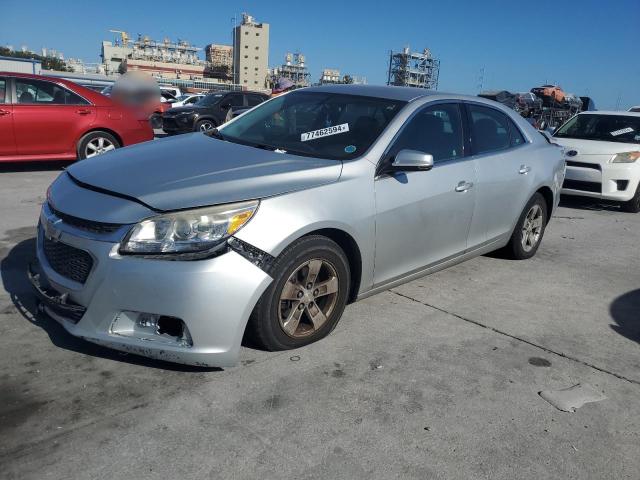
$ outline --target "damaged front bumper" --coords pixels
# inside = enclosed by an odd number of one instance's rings
[[[214,258],[192,261],[173,261],[125,256],[118,254],[119,242],[113,239],[119,235],[112,233],[103,239],[63,222],[45,205],[42,211],[38,232],[37,247],[38,265],[30,269],[30,278],[44,311],[73,335],[113,349],[157,359],[191,365],[223,367],[236,364],[245,326],[255,304],[272,280],[262,263],[266,259],[254,257],[237,245]],[[91,266],[84,282],[69,278],[66,271],[51,264],[44,247],[45,236],[48,240],[88,253],[91,258]],[[184,326],[184,331],[172,332],[170,328],[163,331],[154,331],[153,319],[170,319]],[[50,238],[47,225],[55,224],[56,238]]]

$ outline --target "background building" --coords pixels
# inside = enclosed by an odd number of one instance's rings
[[[242,23],[234,28],[234,46],[233,50],[234,60],[233,64],[234,68],[234,82],[250,89],[265,89],[268,72],[269,36],[269,24],[255,22],[254,18],[247,14],[243,14]]]
[[[299,52],[294,53],[286,53],[285,58],[285,63],[280,66],[273,69],[271,76],[272,85],[280,79],[286,79],[291,81],[296,88],[305,87],[310,85],[310,74],[305,64],[306,60],[305,56]]]
[[[402,52],[398,53],[390,52],[389,59],[389,65],[387,85],[416,87],[436,90],[438,86],[439,69],[440,61],[432,57],[430,50],[425,48],[422,53],[410,52],[409,47],[405,47]]]
[[[205,48],[205,58],[208,65],[208,76],[231,81],[233,77],[233,47],[229,45],[208,44]]]
[[[328,84],[341,83],[340,70],[336,69],[328,69],[324,68],[320,80],[319,84]]]

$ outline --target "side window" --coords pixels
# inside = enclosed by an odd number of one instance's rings
[[[66,94],[65,103],[68,105],[87,105],[90,103],[88,102],[78,95],[68,90],[65,90]]]
[[[470,115],[471,133],[471,141],[474,154],[481,154],[506,149],[511,146],[511,142],[509,128],[509,121],[504,114],[492,108],[469,104],[468,109]]]
[[[73,105],[84,105],[88,103],[79,96],[51,82],[29,79],[24,79],[16,78],[15,82],[17,103],[22,104],[64,105],[66,104]]]
[[[6,79],[2,78],[0,78],[0,104],[2,104],[6,103],[6,88],[7,82],[6,84]]]
[[[509,120],[510,129],[511,133],[511,146],[514,147],[519,146],[527,142],[526,141],[520,130],[513,121]]]
[[[242,107],[243,105],[243,95],[239,94],[232,94],[227,97],[227,102],[233,107]]]
[[[407,149],[420,151],[432,155],[435,163],[463,156],[463,139],[460,109],[458,104],[440,104],[420,110],[404,126],[399,136],[393,144],[391,152],[394,157],[400,150]]]
[[[264,101],[264,98],[259,95],[248,95],[248,106],[251,107],[258,105]]]

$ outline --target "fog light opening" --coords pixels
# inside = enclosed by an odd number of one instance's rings
[[[188,329],[183,321],[177,317],[165,316],[160,316],[157,321],[157,334],[159,335],[173,337],[181,346],[192,346],[192,340]]]
[[[626,190],[629,182],[628,180],[615,180],[617,188],[618,191],[622,191]]]
[[[185,323],[182,319],[175,317],[144,312],[122,311],[115,317],[110,330],[111,334],[136,338],[147,341],[157,341],[169,345],[176,345],[182,347],[189,347],[193,346],[191,335]]]

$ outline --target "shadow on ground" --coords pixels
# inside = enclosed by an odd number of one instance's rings
[[[636,289],[620,296],[611,303],[610,309],[610,313],[616,324],[611,326],[612,329],[621,335],[640,344],[640,289]]]
[[[614,202],[608,202],[598,199],[587,197],[574,196],[562,195],[559,206],[569,208],[581,210],[602,211],[621,211],[619,205]]]
[[[73,163],[69,161],[37,161],[35,162],[4,162],[0,163],[0,173],[11,172],[23,172],[46,171],[61,171]]]
[[[27,275],[27,265],[35,259],[36,240],[33,236],[35,232],[33,228],[28,228],[9,236],[10,239],[20,240],[0,262],[0,271],[4,287],[9,295],[15,309],[21,316],[34,325],[42,329],[47,333],[53,344],[60,348],[86,355],[137,365],[158,369],[185,372],[204,372],[222,370],[217,368],[207,368],[176,364],[123,353],[102,347],[72,336],[56,321],[44,313],[38,311],[36,299]],[[19,236],[31,236],[26,239],[20,239]]]

